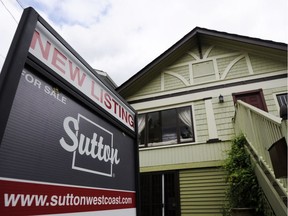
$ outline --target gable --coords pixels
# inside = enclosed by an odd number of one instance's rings
[[[172,90],[180,90],[199,85],[233,79],[240,79],[243,77],[251,76],[273,72],[287,70],[287,59],[282,56],[280,59],[278,54],[273,55],[273,49],[269,50],[256,49],[248,44],[246,46],[242,46],[210,40],[203,39],[200,47],[199,44],[195,44],[184,53],[176,59],[168,66],[162,68],[158,71],[141,82],[141,85],[136,88],[132,92],[132,97],[143,96],[158,93],[164,93]]]

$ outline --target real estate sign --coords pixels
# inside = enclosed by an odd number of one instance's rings
[[[90,66],[31,8],[27,8],[24,12],[22,17],[0,76],[0,199],[0,209],[1,215],[30,215],[76,213],[99,215],[103,216],[108,215],[137,215],[138,173],[138,155],[136,142],[135,111],[111,88],[103,84]]]

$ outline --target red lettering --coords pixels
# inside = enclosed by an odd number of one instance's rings
[[[105,99],[104,103],[107,108],[110,109],[111,109],[111,99],[110,95],[106,92],[104,94],[104,99]]]
[[[51,61],[52,65],[53,65],[59,70],[63,73],[65,74],[65,70],[59,65],[57,64],[59,63],[63,66],[65,66],[65,62],[63,62],[67,60],[67,57],[64,55],[59,51],[55,48],[54,49],[54,54],[53,52],[52,63]]]
[[[121,118],[122,111],[121,113],[121,111],[122,107],[120,105],[119,107],[119,118]]]
[[[80,71],[79,67],[76,66],[74,70],[73,69],[73,65],[72,61],[69,60],[69,63],[70,75],[71,80],[75,81],[76,75],[77,77],[77,81],[79,86],[82,87],[84,81],[86,76],[86,74],[82,72],[81,74]],[[82,77],[81,75],[82,73]]]
[[[48,41],[46,41],[46,43],[45,48],[44,48],[42,40],[40,36],[40,33],[36,31],[34,31],[33,37],[30,46],[33,50],[35,50],[36,42],[38,42],[41,52],[42,55],[44,59],[48,60],[48,56],[50,51],[51,43]]]
[[[80,67],[74,62],[67,58],[63,53],[59,50],[39,32],[35,30],[32,39],[30,46],[31,50],[35,50],[32,53],[49,66],[53,65],[53,69],[61,75],[68,81],[71,83],[73,82],[80,87],[86,86],[85,80],[90,81],[89,75],[86,74],[85,71],[81,71]],[[107,92],[97,82],[95,82],[92,77],[91,82],[91,93],[90,98],[96,102],[112,114],[120,120],[126,124],[132,127],[134,126],[134,120],[132,115],[123,107],[118,103],[116,99]],[[84,90],[83,93],[87,94],[86,88],[83,89],[79,88],[80,90]],[[50,55],[50,51],[53,52]],[[63,76],[64,73],[67,76]]]
[[[134,127],[134,120],[132,115],[130,113],[128,116],[129,125],[132,127]]]
[[[103,89],[101,87],[100,92],[100,102],[103,103]]]
[[[121,108],[122,112],[121,110],[122,115],[122,119],[126,121],[127,122],[128,122],[127,117],[128,117],[127,112],[122,106]]]
[[[94,90],[95,83],[94,80],[90,80],[92,81],[91,90],[91,96],[98,100],[99,102],[99,97],[94,94],[95,91]]]
[[[120,105],[116,102],[118,101],[115,101],[112,97],[112,101],[114,105],[114,112],[116,115],[117,111],[117,106]]]

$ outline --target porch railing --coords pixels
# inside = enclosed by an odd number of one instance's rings
[[[258,162],[265,166],[270,173],[278,184],[281,189],[283,193],[287,195],[287,178],[276,179],[268,150],[271,146],[275,142],[284,137],[285,137],[287,142],[287,122],[285,119],[282,123],[281,118],[280,118],[263,111],[242,101],[237,101],[236,108],[236,112],[234,118],[234,123],[235,133],[238,134],[243,133],[245,136],[252,149],[256,154],[259,161]]]

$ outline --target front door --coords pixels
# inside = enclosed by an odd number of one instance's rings
[[[140,182],[141,188],[140,186],[141,206],[141,216],[176,216],[180,214],[179,197],[179,179],[178,172],[169,172],[165,173],[145,173],[141,174],[140,178]]]
[[[232,94],[234,102],[235,104],[237,100],[241,100],[251,105],[263,110],[267,112],[268,111],[263,94],[262,89],[257,90],[243,92],[235,93]]]

